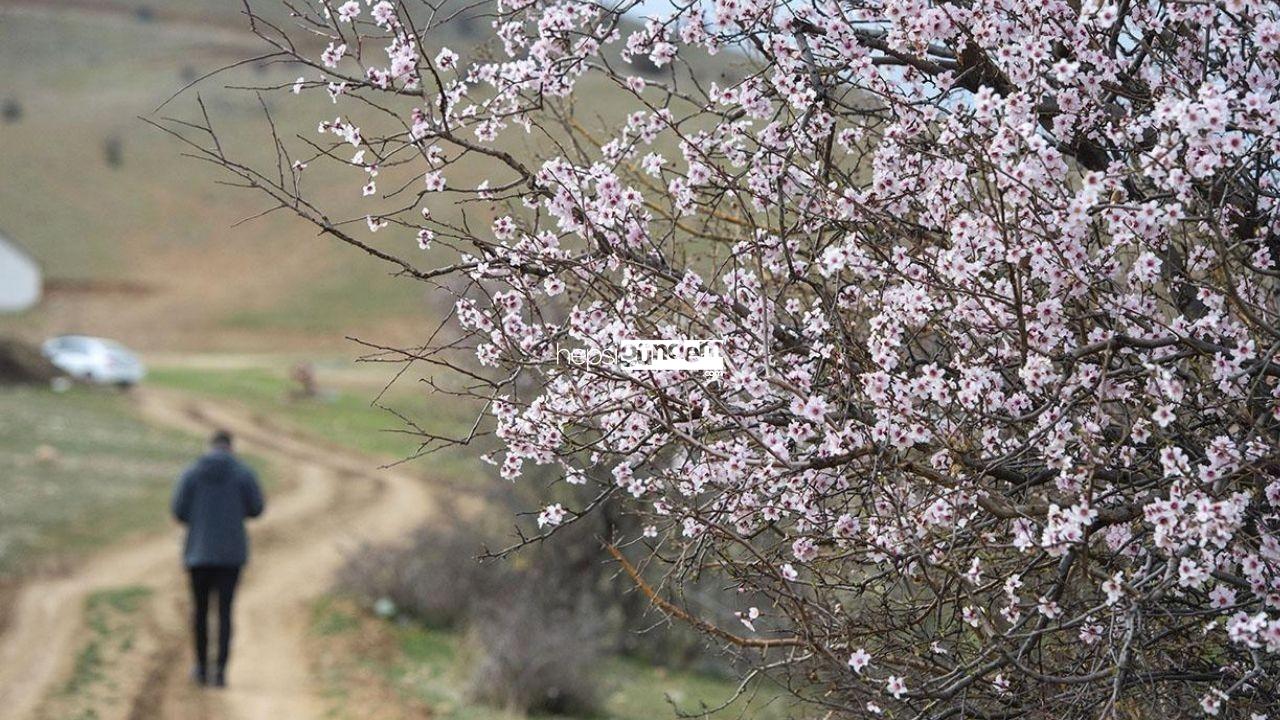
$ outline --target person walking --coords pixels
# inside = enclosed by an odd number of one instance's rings
[[[196,660],[191,676],[197,684],[225,687],[232,629],[232,604],[240,573],[248,558],[248,540],[244,525],[244,519],[260,516],[264,509],[264,498],[254,472],[232,453],[233,438],[229,432],[220,429],[211,438],[209,451],[194,462],[179,479],[174,490],[171,505],[173,516],[188,529],[182,558],[189,575],[193,606],[192,621]],[[208,613],[211,596],[215,593],[218,599],[219,630],[216,663],[211,673],[208,663]]]

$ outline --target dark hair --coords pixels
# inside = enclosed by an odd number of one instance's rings
[[[228,430],[220,429],[215,431],[210,440],[211,444],[218,446],[231,447],[233,442],[233,436]]]

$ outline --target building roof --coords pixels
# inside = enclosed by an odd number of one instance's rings
[[[29,309],[39,302],[42,294],[43,279],[40,266],[33,256],[17,243],[0,232],[0,313],[8,313],[21,312]]]

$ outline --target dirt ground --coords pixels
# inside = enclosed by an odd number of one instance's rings
[[[324,702],[312,680],[305,644],[309,602],[325,591],[346,550],[362,542],[394,539],[431,516],[443,490],[402,472],[375,470],[377,462],[278,431],[259,419],[174,393],[147,390],[138,394],[139,411],[150,421],[201,433],[216,425],[235,431],[245,449],[271,461],[272,470],[287,473],[262,519],[251,526],[253,554],[237,596],[236,627],[228,690],[198,690],[187,679],[191,661],[186,625],[187,601],[185,578],[179,567],[179,529],[97,556],[64,576],[32,580],[17,590],[0,642],[0,704],[7,719],[24,720],[43,716],[42,705],[72,671],[74,656],[85,633],[83,611],[86,598],[96,590],[135,585],[152,589],[138,649],[128,667],[112,669],[122,702],[95,709],[100,720],[164,718],[238,720],[277,718],[300,720],[324,716]]]

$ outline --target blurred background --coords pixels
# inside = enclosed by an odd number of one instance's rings
[[[160,609],[184,599],[173,576],[139,571],[104,584],[84,581],[45,622],[75,623],[60,641],[23,648],[13,639],[29,629],[28,598],[88,577],[103,552],[145,550],[177,565],[165,502],[175,476],[201,450],[203,417],[225,413],[251,434],[290,436],[322,453],[350,453],[369,469],[414,455],[419,445],[400,417],[411,417],[431,432],[466,435],[478,409],[430,396],[416,367],[386,390],[399,366],[355,361],[365,351],[348,337],[407,347],[432,329],[449,306],[448,296],[391,275],[385,267],[281,212],[240,224],[267,208],[258,196],[221,185],[217,169],[182,156],[183,146],[139,118],[194,118],[201,98],[222,138],[251,160],[270,160],[269,137],[257,96],[227,86],[289,84],[297,69],[252,62],[194,86],[158,111],[176,92],[213,70],[262,53],[235,1],[0,0],[0,455],[0,696],[46,718],[194,717],[169,667],[180,643]],[[739,691],[735,666],[684,628],[667,624],[599,552],[599,536],[639,531],[610,509],[569,538],[498,563],[476,563],[484,548],[506,546],[517,522],[528,530],[545,484],[536,475],[516,486],[500,483],[478,457],[487,447],[483,439],[472,448],[449,450],[394,470],[428,486],[455,523],[425,522],[401,536],[334,547],[331,574],[316,589],[262,600],[264,610],[302,618],[297,637],[315,707],[329,717],[495,717],[554,714],[583,717],[657,718],[718,707]],[[247,453],[275,496],[286,498],[304,482],[285,454],[259,441]],[[286,102],[263,99],[280,125],[303,131],[334,112],[325,96]],[[748,684],[745,696],[716,711],[715,716],[782,717],[776,691]],[[263,553],[286,554],[321,537],[285,526],[263,531]],[[465,53],[485,30],[464,20],[438,40]],[[42,684],[16,680],[40,663],[19,652],[54,654]],[[336,480],[377,493],[380,481],[329,470]],[[348,185],[318,191],[337,207],[356,202]],[[716,607],[710,584],[703,607],[735,625],[734,609]],[[167,422],[164,408],[181,408],[185,422]],[[250,710],[258,700],[249,693],[230,701]],[[278,3],[254,2],[267,13],[281,14]]]

